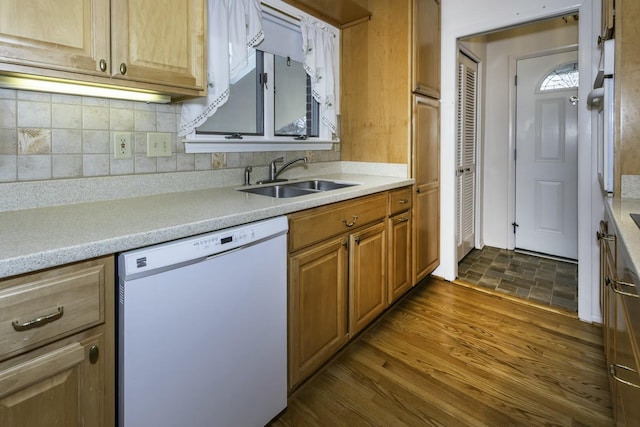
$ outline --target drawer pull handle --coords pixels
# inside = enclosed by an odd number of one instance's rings
[[[353,220],[352,222],[348,222],[346,219],[342,219],[342,222],[348,227],[352,227],[356,224],[358,217],[355,215],[353,215]]]
[[[397,219],[396,223],[401,223],[408,222],[409,220],[409,219],[405,217],[402,217]]]
[[[45,315],[29,321],[22,323],[16,320],[11,323],[15,331],[23,331],[43,326],[48,323],[50,323],[62,317],[64,313],[63,306],[58,306],[57,312]]]
[[[630,288],[636,288],[635,284],[616,280],[606,276],[605,281],[605,285],[610,287],[613,292],[620,295],[635,298],[640,298],[640,295],[624,291],[619,288],[622,286],[626,286]]]
[[[638,372],[631,368],[618,364],[614,364],[610,365],[610,373],[613,378],[617,381],[628,386],[640,389],[640,385],[631,382],[623,379],[617,376],[616,368],[635,373],[638,374],[636,373]]]
[[[596,235],[598,241],[602,240],[609,241],[615,241],[615,236],[610,234],[603,233],[597,230]]]
[[[408,203],[408,200],[407,199],[401,199],[398,201],[400,204],[404,204]]]

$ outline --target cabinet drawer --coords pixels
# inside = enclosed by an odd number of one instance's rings
[[[290,228],[289,235],[289,251],[292,252],[304,247],[358,227],[386,217],[387,205],[387,192],[350,201],[341,202],[308,210],[291,215],[289,223]]]
[[[397,213],[402,211],[407,210],[412,207],[412,192],[411,187],[407,187],[397,190],[391,191],[389,194],[389,215],[391,216]]]
[[[0,281],[0,360],[13,355],[23,352],[73,333],[104,322],[104,299],[105,277],[109,268],[113,269],[113,258],[102,258]]]

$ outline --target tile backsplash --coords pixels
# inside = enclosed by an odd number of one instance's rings
[[[146,174],[224,169],[266,165],[280,153],[228,153],[186,154],[176,132],[180,114],[180,104],[159,104],[25,91],[0,88],[0,182],[9,182],[139,174]],[[171,132],[173,142],[172,157],[146,157],[146,132]],[[134,155],[129,159],[113,159],[113,134],[117,131],[132,132],[134,144]],[[310,156],[312,162],[340,161],[340,153],[336,151],[311,151],[303,154]]]

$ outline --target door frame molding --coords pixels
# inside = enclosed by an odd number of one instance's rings
[[[508,149],[510,154],[508,161],[508,173],[509,179],[508,184],[507,205],[508,209],[507,220],[507,249],[511,250],[515,249],[515,234],[512,229],[512,225],[515,221],[516,197],[516,172],[515,168],[516,164],[515,158],[516,140],[516,122],[517,118],[516,103],[516,84],[510,84],[508,91],[508,107],[509,113],[508,136]],[[511,82],[514,82],[517,70],[517,61],[527,59],[574,51],[577,53],[579,60],[579,49],[578,44],[571,44],[569,45],[536,51],[523,55],[509,56],[509,78]],[[575,191],[579,191],[578,187]]]
[[[474,201],[475,207],[474,216],[475,238],[474,244],[475,248],[480,248],[484,247],[484,241],[482,236],[483,222],[482,224],[483,201],[483,192],[482,194],[484,171],[484,158],[483,154],[484,150],[484,103],[479,101],[484,100],[484,62],[458,39],[457,43],[458,53],[457,60],[459,66],[459,55],[464,54],[477,64],[476,110],[476,145],[475,150],[476,172],[474,190]]]

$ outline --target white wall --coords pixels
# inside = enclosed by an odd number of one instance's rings
[[[441,31],[442,35],[441,74],[441,179],[441,264],[434,273],[448,280],[454,280],[457,276],[455,237],[455,119],[456,69],[457,39],[468,36],[576,11],[580,13],[579,30],[579,54],[581,79],[590,83],[595,75],[597,60],[596,36],[599,30],[599,0],[555,0],[551,2],[544,0],[448,0],[442,3]],[[579,194],[578,206],[579,262],[579,289],[578,314],[581,319],[588,321],[598,320],[600,316],[597,301],[597,274],[591,266],[598,261],[598,252],[593,235],[600,217],[595,199],[599,197],[597,177],[595,171],[595,155],[591,141],[591,113],[583,103],[579,103],[579,137],[578,170]],[[582,84],[579,91],[579,98],[585,100],[592,84]]]
[[[484,107],[483,179],[482,195],[484,209],[482,213],[483,226],[480,231],[484,244],[495,247],[512,249],[512,230],[509,224],[513,223],[513,196],[508,185],[513,184],[513,178],[510,174],[509,164],[512,164],[513,155],[512,138],[510,132],[510,124],[514,114],[509,102],[512,98],[513,80],[511,62],[520,57],[551,49],[578,44],[578,22],[571,20],[566,24],[560,17],[550,20],[491,34],[484,38],[486,42],[485,73],[486,96],[481,101]]]

